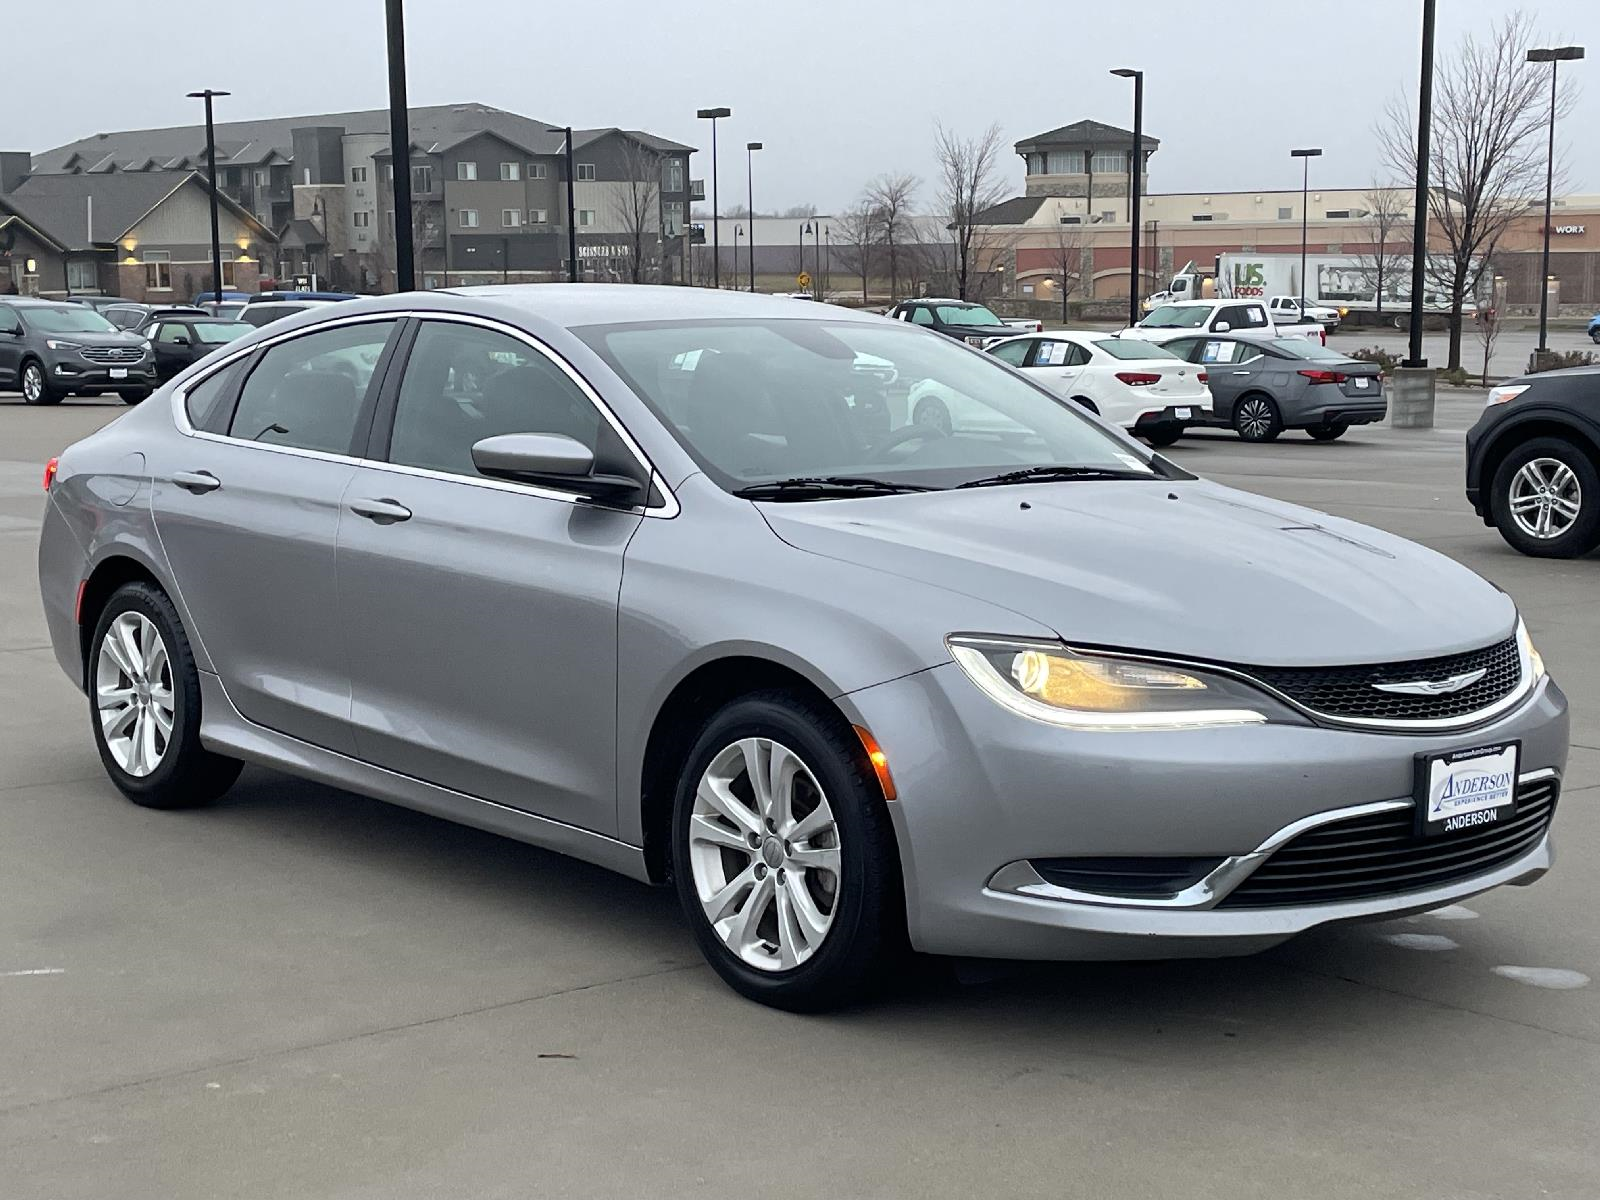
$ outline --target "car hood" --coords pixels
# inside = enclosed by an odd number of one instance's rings
[[[145,337],[129,332],[108,332],[39,333],[40,340],[46,339],[69,342],[82,346],[103,347],[142,347],[146,341]]]
[[[1505,593],[1447,557],[1376,529],[1203,481],[1084,481],[759,506],[776,535],[801,550],[897,575],[998,604],[1048,626],[1071,644],[1158,652],[1212,661],[1269,666],[1304,666],[1400,661],[1475,650],[1511,634],[1516,609]],[[1004,628],[966,631],[1005,634]]]

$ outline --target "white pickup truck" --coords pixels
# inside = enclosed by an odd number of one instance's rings
[[[1315,303],[1311,299],[1306,300],[1303,309],[1300,297],[1289,295],[1276,295],[1268,298],[1267,303],[1269,314],[1276,324],[1307,322],[1321,324],[1331,332],[1339,326],[1342,320],[1342,315],[1339,310]]]
[[[1204,333],[1239,333],[1267,338],[1280,337],[1305,337],[1326,344],[1326,330],[1322,325],[1310,323],[1279,324],[1271,316],[1264,300],[1201,299],[1162,304],[1149,313],[1138,325],[1123,330],[1122,335],[1157,344],[1183,336]]]

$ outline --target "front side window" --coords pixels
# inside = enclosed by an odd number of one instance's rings
[[[730,491],[782,480],[833,477],[877,480],[894,487],[946,488],[1034,467],[1092,474],[1095,478],[1156,478],[1148,459],[1017,372],[945,338],[931,337],[886,322],[740,319],[583,327],[573,331],[632,387],[713,481]]]
[[[913,324],[924,326],[932,326],[934,322],[934,317],[932,312],[928,307],[918,305],[911,308],[906,319]]]
[[[160,324],[156,338],[157,343],[172,345],[185,344],[192,342],[188,328],[184,324],[171,322]]]
[[[424,322],[412,347],[398,396],[388,458],[393,463],[470,476],[478,474],[471,458],[471,446],[484,438],[513,433],[548,433],[570,436],[591,450],[597,450],[602,426],[600,414],[574,381],[546,356],[520,340],[494,330],[445,322]]]
[[[1218,315],[1218,320],[1229,324],[1231,329],[1267,328],[1270,322],[1265,309],[1258,305],[1239,305],[1223,309]]]
[[[395,321],[376,321],[338,327],[293,338],[269,349],[245,381],[229,430],[230,436],[252,441],[339,454],[350,454],[358,413]]]
[[[1164,305],[1158,307],[1138,323],[1141,328],[1198,328],[1204,325],[1212,310],[1204,306],[1188,306]]]

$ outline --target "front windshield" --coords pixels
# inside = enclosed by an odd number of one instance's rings
[[[953,342],[885,322],[743,319],[592,326],[574,331],[630,384],[713,480],[729,491],[779,480],[850,477],[913,487],[943,488],[1028,468],[1066,466],[1153,478],[1148,456],[995,360]]]
[[[29,308],[23,311],[25,321],[39,331],[53,333],[112,333],[119,332],[118,328],[92,309],[82,306]]]
[[[1202,326],[1212,310],[1205,306],[1182,307],[1173,305],[1164,305],[1156,309],[1139,323],[1139,327],[1150,328],[1194,328]]]
[[[948,325],[983,326],[998,326],[1003,324],[1002,320],[987,307],[980,305],[965,306],[949,305],[936,306],[936,315],[939,322]]]
[[[1145,360],[1179,357],[1163,347],[1147,342],[1131,338],[1106,338],[1095,341],[1094,345],[1113,357],[1124,360]]]
[[[224,322],[196,322],[193,327],[198,340],[205,344],[221,344],[229,342],[254,331],[254,326],[241,322],[228,321]]]

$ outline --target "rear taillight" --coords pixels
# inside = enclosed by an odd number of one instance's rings
[[[1208,372],[1200,372],[1198,375],[1198,382],[1203,385],[1208,384],[1209,380]]]
[[[48,461],[45,467],[43,477],[43,488],[47,493],[51,488],[57,472],[59,464],[59,457],[52,457]]]
[[[1124,384],[1131,387],[1155,385],[1161,381],[1161,375],[1156,373],[1134,372],[1117,372],[1115,377]]]
[[[1301,369],[1298,374],[1308,379],[1314,384],[1339,384],[1346,381],[1347,376],[1339,372],[1317,369]]]

